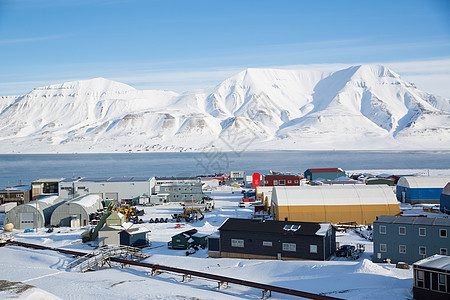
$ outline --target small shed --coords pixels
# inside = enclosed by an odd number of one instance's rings
[[[304,172],[304,176],[307,180],[312,181],[316,180],[320,178],[324,180],[333,180],[346,175],[344,170],[340,168],[314,168],[312,169],[308,169]]]
[[[433,299],[436,300],[444,300],[450,299],[450,257],[445,255],[435,255],[421,260],[413,264],[414,276],[414,282],[413,293],[414,299],[421,300]]]
[[[176,249],[187,249],[190,242],[189,241],[192,237],[192,236],[198,232],[197,229],[190,229],[192,230],[185,231],[176,235],[172,236],[171,241],[169,244],[169,248]],[[206,243],[206,238],[205,241]]]
[[[414,204],[423,203],[440,204],[440,197],[444,188],[450,180],[450,177],[443,177],[421,176],[405,176],[400,178],[397,184],[396,193],[397,198],[399,201]]]
[[[113,225],[102,227],[98,235],[98,240],[99,246],[110,245],[123,245],[135,247],[143,246],[148,244],[148,240],[147,236],[150,230],[144,227],[137,227],[131,226],[127,228],[121,226]]]
[[[119,212],[113,211],[110,216],[106,219],[106,226],[115,225],[121,226],[123,223],[127,222],[126,216],[123,214]]]
[[[450,181],[444,188],[440,197],[440,211],[447,214],[450,214]]]
[[[62,199],[57,196],[50,196],[26,203],[15,207],[10,210],[6,215],[5,220],[5,224],[12,223],[16,229],[32,229],[37,227],[40,228],[50,224],[50,220],[52,214],[56,208],[64,203]]]
[[[72,200],[68,201],[56,208],[51,217],[51,225],[58,226],[72,227],[76,227],[85,226],[89,224],[90,219],[90,215],[94,213],[103,208],[101,200],[98,194],[86,194],[78,197]]]

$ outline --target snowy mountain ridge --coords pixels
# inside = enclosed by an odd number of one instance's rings
[[[356,66],[330,73],[306,70],[247,69],[227,79],[212,89],[198,90],[179,94],[171,91],[149,90],[139,90],[122,83],[100,78],[70,82],[38,88],[23,96],[0,96],[0,153],[103,152],[147,151],[274,150],[330,150],[334,149],[381,150],[450,149],[450,103],[447,99],[418,90],[414,85],[401,79],[399,75],[384,66],[364,65]]]

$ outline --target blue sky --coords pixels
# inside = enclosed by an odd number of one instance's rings
[[[141,89],[170,89],[180,92],[195,88],[211,86],[248,67],[257,67],[334,69],[354,64],[370,63],[385,64],[404,77],[414,80],[420,89],[450,97],[450,89],[443,83],[450,82],[450,1],[274,1],[220,1],[84,0],[0,0],[0,95],[27,93],[34,87],[71,80],[103,77],[120,81]]]

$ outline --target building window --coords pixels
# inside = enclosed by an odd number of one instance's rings
[[[317,247],[318,249],[317,245],[310,245],[310,253],[318,253],[318,250]]]
[[[399,227],[399,235],[406,235],[406,227]]]
[[[416,281],[417,287],[419,287],[423,288],[424,286],[424,271],[418,270],[417,269],[416,277]]]
[[[426,228],[419,228],[419,236],[426,236]]]
[[[380,252],[387,252],[387,245],[385,244],[380,244]]]
[[[291,184],[293,182],[290,180],[288,180],[288,184]]]
[[[447,252],[448,254],[447,248],[440,248],[440,255],[447,255]]]
[[[447,237],[447,230],[445,229],[440,229],[440,237],[445,238]]]
[[[285,185],[285,180],[279,180],[279,185]]]
[[[402,254],[406,253],[406,245],[399,245],[399,253],[404,253]]]
[[[231,246],[233,247],[237,247],[244,248],[244,240],[238,239],[231,239]]]
[[[282,250],[285,251],[290,251],[295,252],[296,250],[296,244],[292,243],[283,243],[282,246]]]
[[[438,274],[438,281],[439,287],[439,291],[444,292],[446,292],[446,277],[448,277],[444,274]]]
[[[419,246],[419,255],[426,255],[426,247],[424,246]]]
[[[272,242],[270,241],[263,241],[263,246],[266,246],[271,247],[272,246]]]
[[[386,234],[386,226],[384,225],[380,225],[379,228],[379,233],[382,234]]]
[[[278,180],[273,180],[273,185],[278,185]]]
[[[294,183],[298,183],[298,180],[295,180]]]
[[[268,181],[266,180],[263,182],[266,184],[268,184]]]

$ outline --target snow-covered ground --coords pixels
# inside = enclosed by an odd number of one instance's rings
[[[404,299],[412,297],[412,270],[395,269],[395,265],[371,263],[371,256],[373,252],[372,243],[352,232],[339,235],[337,239],[341,244],[365,244],[366,252],[356,261],[343,258],[334,258],[329,261],[291,261],[209,258],[206,249],[187,257],[184,250],[171,250],[167,248],[167,243],[172,235],[195,227],[201,233],[214,233],[227,217],[248,217],[251,213],[251,207],[238,208],[241,194],[237,189],[234,194],[230,187],[222,187],[214,193],[215,203],[215,211],[205,214],[204,220],[174,228],[178,223],[147,223],[150,218],[170,218],[171,214],[183,212],[181,206],[177,204],[149,207],[145,207],[144,224],[134,226],[144,226],[150,229],[152,246],[143,250],[150,256],[145,262],[184,268],[315,293],[319,293],[345,299]],[[108,268],[93,272],[81,273],[66,270],[65,266],[75,258],[68,255],[46,250],[32,250],[15,246],[9,246],[0,248],[0,298],[12,298],[18,296],[23,299],[52,299],[48,293],[63,299],[257,299],[261,297],[261,290],[233,285],[226,289],[217,290],[217,282],[196,278],[183,284],[181,275],[164,273],[157,276],[150,276],[148,269],[134,267],[121,269],[120,267]],[[48,234],[44,228],[35,233],[26,233],[15,231],[15,240],[80,251],[89,251],[93,248],[80,242],[81,229],[59,228]],[[289,299],[294,297],[273,293],[272,299]],[[4,287],[17,285],[18,281],[29,287],[25,289],[18,288],[12,289]]]

